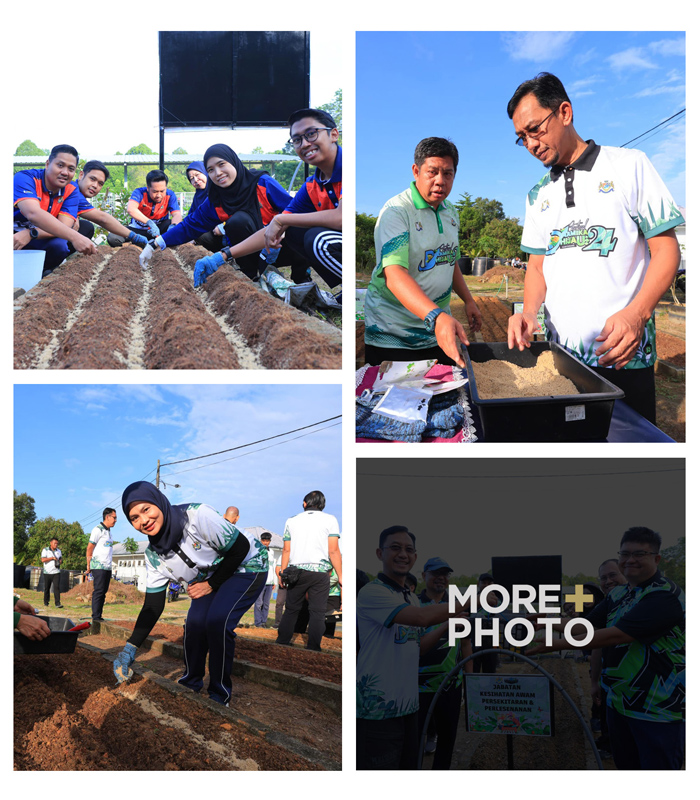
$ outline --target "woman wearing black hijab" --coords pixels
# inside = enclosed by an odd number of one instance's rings
[[[114,672],[119,682],[127,681],[133,673],[130,667],[140,646],[154,627],[164,609],[168,584],[172,580],[185,584],[192,602],[186,619],[184,639],[185,672],[177,682],[197,692],[202,689],[207,653],[209,653],[209,698],[228,706],[231,694],[231,673],[236,638],[235,627],[265,586],[268,572],[267,550],[257,539],[226,520],[211,506],[200,504],[172,505],[161,491],[148,482],[140,481],[126,487],[122,499],[123,512],[134,528],[150,538],[145,553],[147,573],[145,601],[127,645],[114,661]]]
[[[262,170],[248,170],[228,145],[217,144],[209,147],[205,153],[203,163],[207,174],[206,199],[179,224],[170,228],[166,233],[156,238],[150,249],[146,248],[139,258],[143,267],[147,264],[157,246],[163,249],[195,240],[214,253],[219,263],[224,263],[225,257],[219,253],[224,247],[240,243],[269,223],[272,218],[283,211],[292,199],[279,183]],[[236,263],[249,278],[255,279],[266,266],[258,251],[236,259]],[[285,251],[279,264],[296,264],[300,258]]]

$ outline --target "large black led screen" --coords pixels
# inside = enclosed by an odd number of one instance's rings
[[[310,45],[308,32],[222,32],[197,31],[193,32],[159,32],[161,108],[160,117],[162,127],[257,126],[284,126],[290,114],[295,110],[309,106]]]
[[[562,577],[562,556],[558,555],[551,556],[534,556],[492,557],[492,573],[495,583],[504,586],[510,593],[514,584],[525,584],[533,586],[546,585],[561,585]]]

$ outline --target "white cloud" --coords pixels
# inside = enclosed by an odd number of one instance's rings
[[[576,32],[521,32],[503,33],[501,37],[503,48],[513,59],[537,62],[548,61],[553,61],[570,54],[571,43],[576,36]]]
[[[645,54],[648,48],[637,47],[625,50],[611,55],[607,59],[611,67],[616,70],[641,69],[657,69],[658,65],[648,59]]]
[[[653,42],[648,45],[649,49],[658,54],[664,56],[676,56],[685,57],[685,37],[681,37],[677,39],[666,39]]]

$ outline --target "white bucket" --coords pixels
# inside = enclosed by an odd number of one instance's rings
[[[28,291],[41,280],[46,252],[42,250],[13,250],[14,283],[13,286]]]

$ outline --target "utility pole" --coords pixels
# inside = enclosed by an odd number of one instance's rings
[[[157,465],[156,486],[158,490],[160,486],[160,461],[158,458]]]

